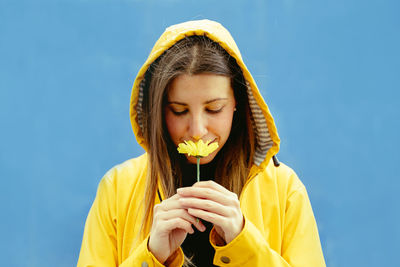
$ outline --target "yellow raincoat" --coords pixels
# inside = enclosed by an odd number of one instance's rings
[[[257,146],[253,165],[246,183],[239,197],[241,208],[245,221],[243,230],[235,239],[225,246],[217,246],[217,238],[214,229],[210,232],[210,242],[215,249],[214,264],[220,266],[319,267],[325,266],[316,224],[306,190],[292,169],[283,164],[274,164],[272,157],[279,151],[279,139],[273,119],[268,108],[259,92],[256,84],[242,60],[239,50],[229,32],[218,23],[207,20],[185,22],[167,28],[155,45],[148,59],[140,70],[133,85],[130,110],[132,126],[137,140],[146,150],[146,145],[141,132],[141,97],[145,73],[152,62],[156,59],[167,49],[186,36],[195,35],[204,35],[217,42],[234,58],[242,69],[247,85],[250,106],[254,123]],[[144,231],[140,231],[143,213],[142,208],[145,191],[147,164],[147,153],[141,156],[127,161],[113,168],[104,176],[99,185],[97,195],[89,213],[85,227],[81,250],[77,267],[102,266],[118,266],[122,267],[139,266],[164,266],[148,251],[147,244],[151,226],[148,221]],[[182,266],[184,258],[182,250],[178,249],[170,258],[169,266]],[[154,203],[161,203],[158,195]],[[162,200],[165,198],[159,185]]]

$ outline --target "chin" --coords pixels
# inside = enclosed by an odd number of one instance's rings
[[[216,151],[212,153],[206,157],[200,158],[200,165],[210,163],[215,157],[217,153],[216,152],[218,151]],[[197,164],[197,158],[192,156],[187,156],[187,159],[189,163],[193,164]]]

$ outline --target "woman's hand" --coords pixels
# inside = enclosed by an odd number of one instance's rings
[[[240,204],[237,195],[213,181],[203,181],[195,183],[192,187],[179,188],[177,192],[180,197],[178,200],[184,208],[186,208],[191,216],[197,217],[209,222],[213,223],[216,231],[225,241],[227,243],[231,242],[242,230],[244,225],[244,219],[240,208]]]
[[[148,246],[150,252],[163,264],[175,250],[182,244],[188,233],[193,233],[192,223],[200,231],[205,231],[205,226],[193,216],[188,213],[186,208],[182,206],[179,195],[175,193],[175,195],[163,201],[159,204],[155,205],[153,215],[153,221]]]

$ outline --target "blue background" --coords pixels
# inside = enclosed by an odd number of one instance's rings
[[[129,121],[129,97],[134,78],[156,40],[167,26],[187,20],[208,18],[221,22],[233,35],[275,118],[282,142],[279,159],[294,168],[308,189],[319,228],[324,255],[328,266],[394,266],[400,246],[400,222],[398,194],[400,187],[398,171],[399,158],[400,34],[400,0],[353,0],[211,1],[175,0],[162,1],[148,0],[44,0],[30,1],[0,0],[0,200],[1,216],[0,223],[2,266],[75,266],[78,258],[85,219],[95,195],[98,182],[110,167],[144,152],[136,143]]]

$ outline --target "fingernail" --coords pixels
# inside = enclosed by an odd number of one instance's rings
[[[198,218],[196,219],[197,221],[197,223],[200,229],[198,230],[203,231],[206,229],[204,225],[202,224]]]

